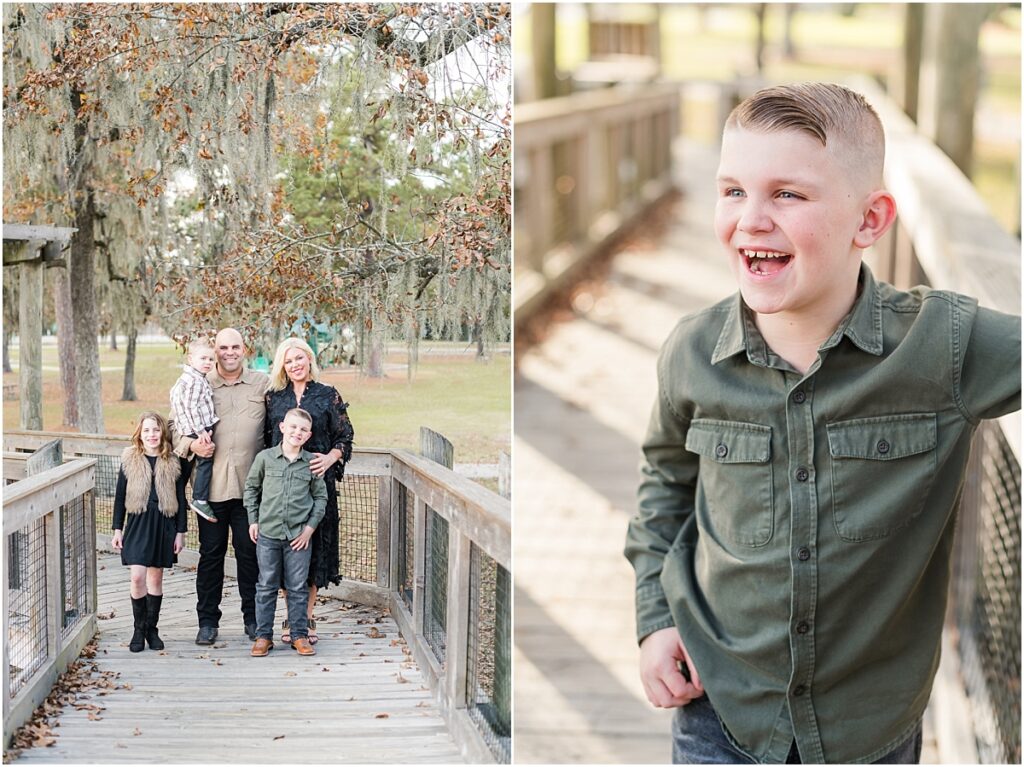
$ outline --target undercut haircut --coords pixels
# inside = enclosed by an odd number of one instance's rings
[[[733,109],[726,121],[725,128],[738,127],[753,131],[768,132],[795,130],[811,136],[861,174],[869,174],[871,184],[880,184],[884,160],[885,144],[883,126],[876,112],[862,95],[844,86],[832,83],[808,82],[767,87],[756,92]]]
[[[304,409],[297,407],[291,409],[286,412],[285,417],[294,416],[308,423],[312,428],[313,422],[311,414]]]

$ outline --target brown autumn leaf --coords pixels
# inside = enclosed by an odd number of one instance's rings
[[[376,720],[377,719],[384,719],[389,718],[389,714],[385,713],[379,713],[375,715]]]

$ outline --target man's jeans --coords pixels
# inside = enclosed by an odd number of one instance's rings
[[[224,563],[228,548],[229,531],[232,540],[236,562],[237,582],[244,624],[256,623],[255,602],[256,584],[258,573],[256,546],[250,539],[248,515],[240,498],[221,502],[209,502],[218,519],[215,524],[197,515],[199,544],[199,560],[196,577],[198,626],[218,627],[222,614],[220,608],[224,582]]]
[[[706,696],[702,696],[686,705],[675,710],[672,726],[672,761],[676,764],[747,764],[756,763],[748,756],[733,746],[725,734],[720,719]],[[920,760],[922,744],[922,731],[919,723],[916,734],[874,764],[917,764]],[[798,764],[802,761],[794,743],[786,760],[786,764]]]
[[[256,607],[257,637],[272,639],[278,591],[282,584],[287,591],[287,614],[292,638],[306,637],[308,633],[306,613],[309,593],[306,583],[311,555],[311,546],[297,552],[292,549],[289,541],[269,538],[260,533],[256,546],[260,575],[256,590]]]

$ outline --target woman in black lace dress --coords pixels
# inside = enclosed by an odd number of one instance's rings
[[[326,514],[311,539],[312,551],[308,582],[310,589],[308,604],[309,639],[312,644],[318,640],[313,615],[317,590],[340,582],[339,549],[339,520],[336,483],[342,479],[345,465],[351,457],[354,432],[347,414],[347,405],[335,388],[317,381],[320,373],[311,348],[300,338],[288,338],[280,343],[274,357],[270,386],[266,394],[265,447],[273,447],[280,443],[282,436],[279,426],[288,410],[299,406],[309,413],[313,421],[312,435],[304,446],[304,450],[316,454],[310,465],[314,473],[324,477],[328,492]],[[289,634],[286,629],[282,634],[282,641],[289,642]]]

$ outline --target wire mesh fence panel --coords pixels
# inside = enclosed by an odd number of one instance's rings
[[[439,662],[444,663],[446,656],[447,614],[448,560],[449,541],[448,522],[428,506],[426,512],[426,549],[424,595],[424,619],[423,634]]]
[[[980,500],[974,519],[965,518],[958,553],[957,586],[953,608],[958,628],[961,663],[966,690],[971,704],[979,756],[982,762],[1021,763],[1020,719],[1021,715],[1020,657],[1021,643],[1021,599],[1020,471],[1019,464],[999,428],[986,424],[979,432],[975,449],[981,449],[983,458],[975,496]]]
[[[95,609],[92,600],[92,590],[89,578],[90,561],[93,556],[94,537],[92,533],[92,493],[86,493],[60,508],[60,526],[63,556],[61,565],[62,573],[62,588],[63,618],[61,628],[62,638],[67,638],[83,618]]]
[[[44,518],[40,518],[22,529],[7,535],[6,565],[8,569],[9,587],[6,596],[8,619],[7,651],[10,665],[8,682],[11,697],[15,696],[36,670],[46,662],[49,638],[47,617],[48,607],[46,581],[47,576],[46,537]]]
[[[413,583],[415,575],[414,557],[414,496],[403,484],[396,483],[398,490],[398,500],[397,505],[398,528],[397,539],[398,551],[394,553],[398,564],[398,592],[409,611],[413,612]]]
[[[377,476],[347,474],[337,486],[340,524],[339,537],[339,558],[342,574],[345,578],[366,583],[377,583],[377,525],[379,482]]]
[[[475,544],[471,546],[470,581],[470,607],[466,689],[468,710],[498,762],[509,763],[511,754],[511,585],[509,572],[484,553]]]

